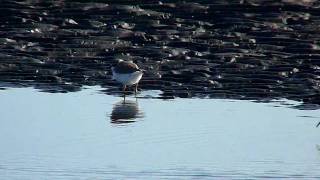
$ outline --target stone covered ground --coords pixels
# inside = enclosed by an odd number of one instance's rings
[[[81,90],[84,85],[101,85],[107,94],[120,94],[119,84],[111,80],[110,68],[118,59],[131,60],[147,71],[140,84],[141,90],[162,90],[161,98],[184,97],[246,99],[262,101],[284,98],[301,101],[307,106],[313,104],[315,109],[320,102],[320,60],[320,2],[312,0],[209,0],[177,1],[134,0],[78,1],[9,1],[3,0],[0,6],[0,84],[1,88],[12,87],[33,87],[48,92],[68,92]]]

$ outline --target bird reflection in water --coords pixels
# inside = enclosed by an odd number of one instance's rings
[[[137,101],[125,100],[121,100],[123,101],[118,102],[113,105],[113,109],[110,117],[111,121],[111,123],[120,125],[124,125],[130,123],[136,122],[138,118],[140,118],[144,117],[143,112],[140,111],[139,108]]]

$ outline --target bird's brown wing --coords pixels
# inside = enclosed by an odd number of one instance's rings
[[[114,71],[117,73],[132,73],[138,71],[139,71],[139,70],[138,66],[134,63],[123,61],[120,62],[115,66]]]

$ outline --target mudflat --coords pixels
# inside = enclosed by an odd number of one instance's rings
[[[101,85],[109,95],[119,93],[118,84],[111,80],[111,65],[120,59],[133,61],[146,71],[140,87],[145,90],[162,90],[162,98],[189,97],[198,97],[244,99],[264,101],[281,98],[302,101],[306,104],[320,104],[319,87],[320,62],[319,29],[320,24],[319,1],[296,1],[292,0],[274,1],[250,0],[240,1],[218,0],[213,2],[207,0],[183,1],[134,1],[116,0],[89,2],[75,1],[50,2],[3,0],[0,9],[0,81],[3,88],[10,86],[31,86],[49,92],[62,92],[79,91],[83,85]]]

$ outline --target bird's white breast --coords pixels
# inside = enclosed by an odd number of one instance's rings
[[[114,79],[119,82],[125,85],[132,85],[138,83],[142,77],[143,73],[141,71],[137,71],[132,73],[125,74],[119,73],[117,73],[113,71],[113,79]]]

